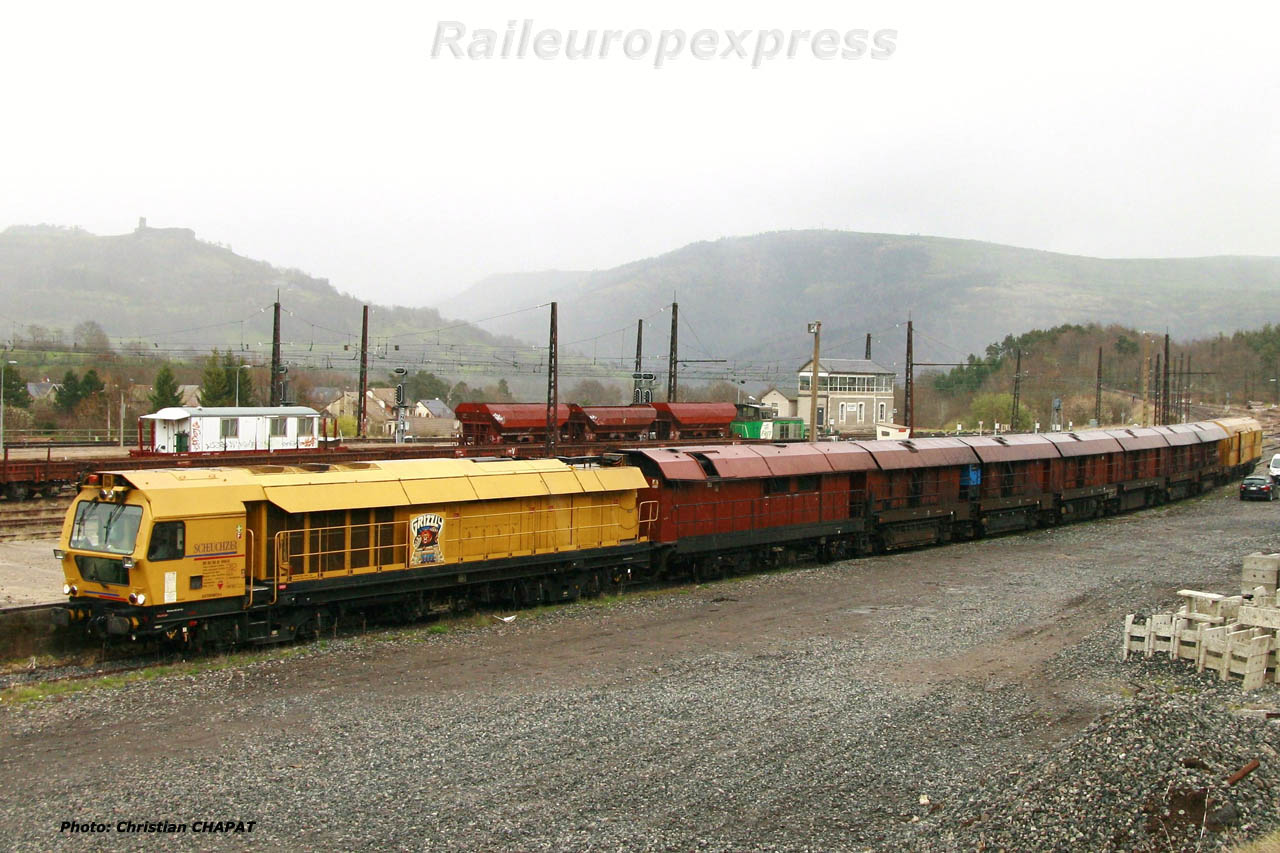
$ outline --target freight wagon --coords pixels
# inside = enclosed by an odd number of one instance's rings
[[[99,635],[215,643],[268,642],[312,633],[351,612],[383,609],[411,617],[431,610],[477,603],[523,605],[593,594],[637,578],[716,577],[807,556],[828,559],[966,539],[1120,512],[1194,494],[1253,468],[1260,454],[1260,427],[1250,419],[1230,419],[1173,429],[1100,430],[1063,434],[848,442],[640,447],[592,460],[483,461],[459,459],[102,472],[90,478],[67,516],[56,555],[65,571],[68,604],[56,614],[63,625],[83,625]]]

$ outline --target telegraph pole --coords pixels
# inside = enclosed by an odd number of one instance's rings
[[[366,435],[366,424],[367,376],[368,334],[369,305],[364,305],[362,313],[362,335],[360,353],[359,376],[359,392],[357,422],[357,436],[363,439]]]
[[[1016,352],[1016,362],[1014,378],[1013,395],[1009,427],[1010,431],[1016,430],[1019,412],[1020,396],[1021,362],[1021,350],[1019,347]]]
[[[678,329],[678,303],[672,302],[672,316],[670,337],[669,368],[667,403],[673,403],[677,401],[677,366],[678,347],[677,343]]]
[[[907,326],[906,353],[906,374],[904,396],[904,407],[905,413],[904,424],[908,429],[909,435],[914,433],[913,382],[913,323],[909,318]]]
[[[547,458],[553,458],[556,454],[558,435],[558,353],[557,302],[553,301],[550,305],[550,326],[548,360],[547,426],[546,452]]]
[[[816,321],[809,324],[808,330],[814,337],[814,342],[811,370],[810,432],[809,441],[817,440],[818,432],[817,413],[818,403],[820,340],[821,321]]]
[[[1102,347],[1099,347],[1098,352],[1097,367],[1095,389],[1095,419],[1096,425],[1101,426],[1102,396]]]
[[[274,301],[271,375],[270,406],[275,407],[280,406],[282,397],[281,390],[280,370],[281,366],[281,329],[279,292],[278,290],[275,303]]]

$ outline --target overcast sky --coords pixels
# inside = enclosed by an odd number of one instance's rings
[[[779,229],[826,228],[964,237],[1095,256],[1280,255],[1280,72],[1277,4],[1065,3],[699,3],[588,3],[41,3],[6,4],[0,12],[0,70],[5,120],[0,143],[0,226],[47,222],[108,234],[130,231],[141,214],[154,226],[185,226],[242,254],[327,277],[339,289],[372,301],[432,305],[487,274],[507,271],[605,268],[700,240]],[[655,69],[655,48],[632,60],[616,45],[607,57],[473,59],[431,55],[440,21],[475,29],[519,30],[527,18],[538,32],[606,30],[693,33],[749,30],[746,58],[698,59],[685,49]],[[882,31],[893,52],[886,58],[815,58],[811,36],[753,68],[757,31]]]

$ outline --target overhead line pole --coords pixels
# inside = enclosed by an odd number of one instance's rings
[[[1160,412],[1164,410],[1165,401],[1160,392],[1160,350],[1156,350],[1156,367],[1151,374],[1151,382],[1156,388],[1155,394],[1156,394],[1155,406],[1152,407],[1151,424],[1156,427],[1161,424],[1160,416]]]
[[[1143,338],[1143,356],[1141,366],[1141,378],[1142,412],[1141,423],[1143,427],[1148,426],[1150,386],[1150,373],[1151,369],[1150,356],[1150,341],[1144,331]]]
[[[1183,367],[1185,358],[1184,354],[1179,354],[1177,358],[1177,366],[1174,381],[1174,391],[1172,399],[1173,405],[1170,417],[1170,423],[1178,423],[1182,418],[1184,384]]]
[[[678,346],[677,342],[678,332],[678,303],[672,302],[672,316],[670,338],[669,371],[667,397],[667,403],[673,403],[677,401],[677,366]]]
[[[1192,374],[1192,353],[1187,352],[1187,364],[1183,365],[1183,424],[1192,419],[1192,377],[1197,374]]]
[[[550,322],[548,362],[547,425],[546,454],[549,459],[556,455],[558,435],[558,355],[557,302],[553,301],[550,305]]]
[[[1162,383],[1162,409],[1163,417],[1160,423],[1168,425],[1170,419],[1171,410],[1170,403],[1170,337],[1167,331],[1164,340],[1164,363]]]
[[[909,434],[914,432],[913,385],[913,323],[909,318],[907,326],[906,353],[906,373],[904,395],[904,407],[905,413],[904,424],[908,429]]]
[[[1102,377],[1103,355],[1102,347],[1099,347],[1098,352],[1096,377],[1095,388],[1095,419],[1096,425],[1100,426],[1102,423],[1101,413],[1102,409]]]
[[[281,405],[281,382],[280,377],[281,357],[281,320],[280,316],[281,306],[279,300],[279,290],[273,308],[273,330],[270,398],[270,406],[276,407]]]
[[[642,385],[641,387],[642,379],[640,375],[642,372],[642,349],[644,318],[638,320],[636,339],[636,347],[635,362],[633,376],[633,403],[638,403],[643,402]]]
[[[808,330],[814,337],[813,355],[811,365],[811,378],[810,427],[809,441],[816,440],[818,435],[818,424],[817,420],[819,377],[820,340],[821,321],[816,321],[809,324]]]
[[[362,332],[360,354],[359,377],[359,392],[357,422],[357,436],[363,439],[366,435],[366,424],[367,414],[366,405],[368,386],[367,368],[368,354],[368,333],[369,305],[364,305],[362,313]]]
[[[1011,411],[1011,415],[1009,425],[1010,430],[1015,430],[1018,418],[1020,401],[1021,359],[1022,352],[1019,347],[1016,352],[1016,361]]]

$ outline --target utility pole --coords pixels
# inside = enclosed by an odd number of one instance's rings
[[[279,290],[273,308],[273,329],[271,375],[270,406],[275,407],[282,405],[281,382],[279,378],[281,374],[281,336]]]
[[[672,302],[672,316],[670,337],[669,368],[667,403],[673,403],[677,401],[677,366],[678,347],[677,343],[678,331],[678,303]]]
[[[366,420],[367,416],[366,405],[368,387],[367,376],[369,306],[364,305],[362,313],[362,335],[360,353],[359,378],[359,392],[357,422],[357,436],[363,439],[366,435]]]
[[[905,413],[904,424],[908,429],[909,436],[914,433],[913,382],[913,323],[909,318],[907,326],[906,351],[906,374],[904,396],[904,407]]]
[[[818,433],[818,422],[817,422],[819,375],[820,339],[821,321],[816,321],[809,324],[808,330],[814,337],[813,353],[811,367],[810,431],[809,440],[813,441],[817,439]]]
[[[547,426],[546,452],[547,458],[553,458],[556,454],[558,435],[558,339],[557,317],[558,303],[553,301],[550,305],[550,326],[548,360]]]
[[[1014,378],[1013,395],[1009,427],[1010,431],[1016,430],[1019,412],[1020,398],[1021,358],[1021,350],[1019,347],[1016,352],[1016,361]]]
[[[1102,366],[1103,362],[1102,347],[1099,347],[1098,352],[1097,367],[1095,389],[1095,419],[1096,425],[1101,426],[1102,396]]]
[[[642,350],[643,332],[644,320],[640,319],[637,326],[636,349],[635,362],[633,374],[633,403],[643,403],[642,384],[641,386],[642,379],[641,375],[642,371]]]
[[[867,361],[871,360],[872,342],[872,334],[867,332],[865,343],[865,353],[864,357]]]
[[[1162,381],[1162,389],[1163,417],[1160,423],[1168,425],[1170,419],[1171,412],[1170,401],[1170,340],[1169,333],[1166,331],[1164,342],[1164,369]]]

